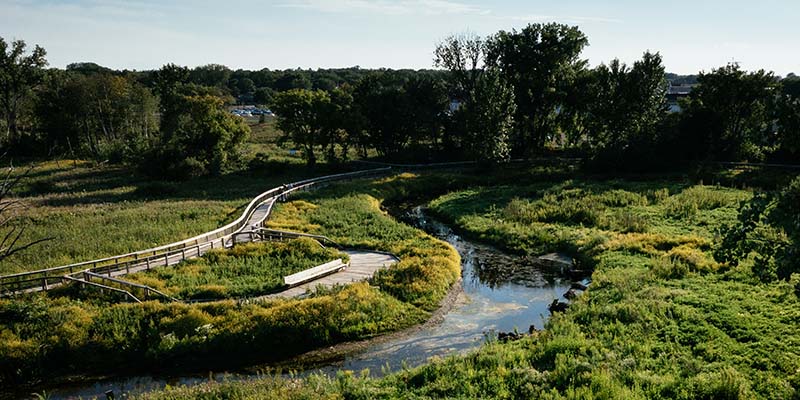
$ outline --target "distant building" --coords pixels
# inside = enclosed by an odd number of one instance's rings
[[[681,112],[681,108],[679,104],[679,99],[687,97],[691,93],[692,89],[697,85],[691,84],[673,85],[671,81],[666,94],[667,102],[669,107],[668,112],[673,113]]]

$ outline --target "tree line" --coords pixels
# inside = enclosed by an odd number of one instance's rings
[[[4,115],[2,145],[12,153],[45,156],[67,155],[136,163],[151,172],[175,177],[221,173],[241,163],[239,148],[249,133],[242,121],[226,112],[224,106],[244,101],[270,106],[277,116],[277,126],[312,166],[322,158],[333,163],[374,152],[387,159],[411,161],[466,160],[499,163],[514,158],[527,158],[558,151],[586,157],[596,166],[617,169],[636,169],[668,166],[677,161],[763,161],[800,163],[800,79],[791,74],[783,79],[763,70],[746,72],[734,63],[684,78],[666,73],[660,53],[646,52],[630,66],[615,59],[591,68],[581,55],[589,40],[577,27],[549,22],[482,37],[466,34],[450,36],[436,45],[433,70],[364,70],[357,68],[323,70],[233,71],[220,64],[189,68],[169,64],[156,71],[115,71],[90,63],[73,63],[65,69],[46,69],[46,51],[37,46],[30,52],[23,41],[7,43],[0,38],[0,106]],[[667,96],[668,81],[694,85],[690,94],[680,102],[680,112],[668,113]]]

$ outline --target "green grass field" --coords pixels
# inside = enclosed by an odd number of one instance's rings
[[[399,397],[514,398],[796,398],[800,381],[798,320],[800,315],[794,282],[761,283],[751,272],[752,258],[734,268],[719,263],[711,256],[722,226],[735,220],[738,203],[751,197],[750,185],[773,187],[786,180],[786,174],[760,176],[749,171],[700,172],[683,176],[637,176],[627,180],[585,175],[557,166],[507,169],[483,174],[424,173],[337,184],[298,196],[278,207],[271,223],[274,227],[324,234],[345,245],[392,251],[404,261],[367,283],[322,293],[308,299],[241,305],[229,300],[197,305],[148,303],[111,305],[102,299],[78,298],[58,294],[0,301],[0,370],[4,384],[30,382],[67,373],[105,373],[122,365],[177,370],[270,360],[346,340],[362,339],[423,321],[458,275],[458,257],[449,246],[391,219],[382,208],[429,202],[432,211],[468,235],[524,255],[563,250],[594,271],[592,288],[565,313],[552,319],[546,332],[512,344],[489,343],[470,355],[437,360],[428,365],[376,380],[347,374],[334,378],[312,377],[302,383],[270,378],[258,382],[213,384],[154,393],[148,398],[395,398]],[[237,217],[250,197],[278,184],[323,172],[295,167],[235,174],[180,183],[150,182],[118,167],[65,161],[38,163],[17,193],[30,205],[24,216],[31,224],[26,238],[51,236],[55,239],[0,265],[3,273],[63,264],[150,247],[213,229]],[[139,276],[180,297],[192,298],[208,292],[224,298],[268,292],[279,272],[263,274],[235,256],[180,265],[172,275],[167,269]],[[225,265],[242,268],[244,275],[233,279],[222,272]],[[288,264],[321,256],[309,251]],[[282,352],[253,350],[272,348],[280,342]],[[698,185],[699,181],[741,188]],[[78,354],[90,354],[75,365]]]
[[[244,205],[258,193],[308,173],[301,170],[293,174],[286,173],[270,177],[244,173],[184,182],[162,182],[146,180],[121,167],[94,165],[86,162],[35,163],[27,178],[18,189],[19,196],[28,207],[21,211],[18,223],[27,227],[21,240],[52,239],[32,249],[0,262],[0,273],[4,274],[56,266],[140,250],[184,239],[214,229],[238,218]]]
[[[150,399],[229,398],[299,398],[363,399],[380,398],[704,399],[795,399],[800,391],[800,307],[795,280],[763,283],[751,272],[752,258],[734,268],[713,259],[712,250],[719,241],[718,229],[736,219],[738,204],[751,198],[751,191],[693,184],[687,181],[635,181],[578,179],[567,181],[534,180],[491,187],[480,185],[456,190],[429,202],[433,211],[468,235],[525,255],[562,250],[594,268],[590,290],[573,303],[568,312],[552,317],[544,331],[517,342],[487,344],[468,355],[434,360],[427,365],[376,379],[345,373],[333,378],[314,376],[300,384],[275,377],[247,383],[211,383],[191,388],[174,388],[141,397]]]

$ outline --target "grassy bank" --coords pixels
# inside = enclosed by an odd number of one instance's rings
[[[800,391],[800,304],[796,289],[797,279],[764,283],[752,274],[753,257],[735,267],[717,262],[712,255],[720,227],[735,220],[739,203],[751,199],[751,191],[674,181],[615,181],[588,179],[559,182],[536,180],[498,187],[474,186],[433,199],[430,207],[465,233],[522,254],[564,250],[595,269],[592,286],[564,313],[552,317],[545,331],[513,343],[490,343],[469,355],[437,359],[424,366],[376,379],[344,373],[334,378],[312,377],[300,385],[293,381],[272,378],[246,383],[211,383],[191,388],[177,388],[141,396],[148,399],[230,398],[320,398],[345,399],[400,398],[682,399],[794,399]]]

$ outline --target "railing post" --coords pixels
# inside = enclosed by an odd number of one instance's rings
[[[168,252],[164,254],[165,264],[165,266],[168,266],[169,264],[169,254]]]
[[[196,246],[197,250],[197,257],[200,257],[201,256],[201,252],[200,247],[201,247],[199,244]]]
[[[48,290],[47,282],[47,278],[45,277],[43,277],[43,290],[46,291]]]
[[[146,258],[146,269],[149,270],[150,270],[150,258],[148,258],[150,257]]]
[[[184,247],[181,251],[182,259],[182,261],[186,259],[186,250]]]

